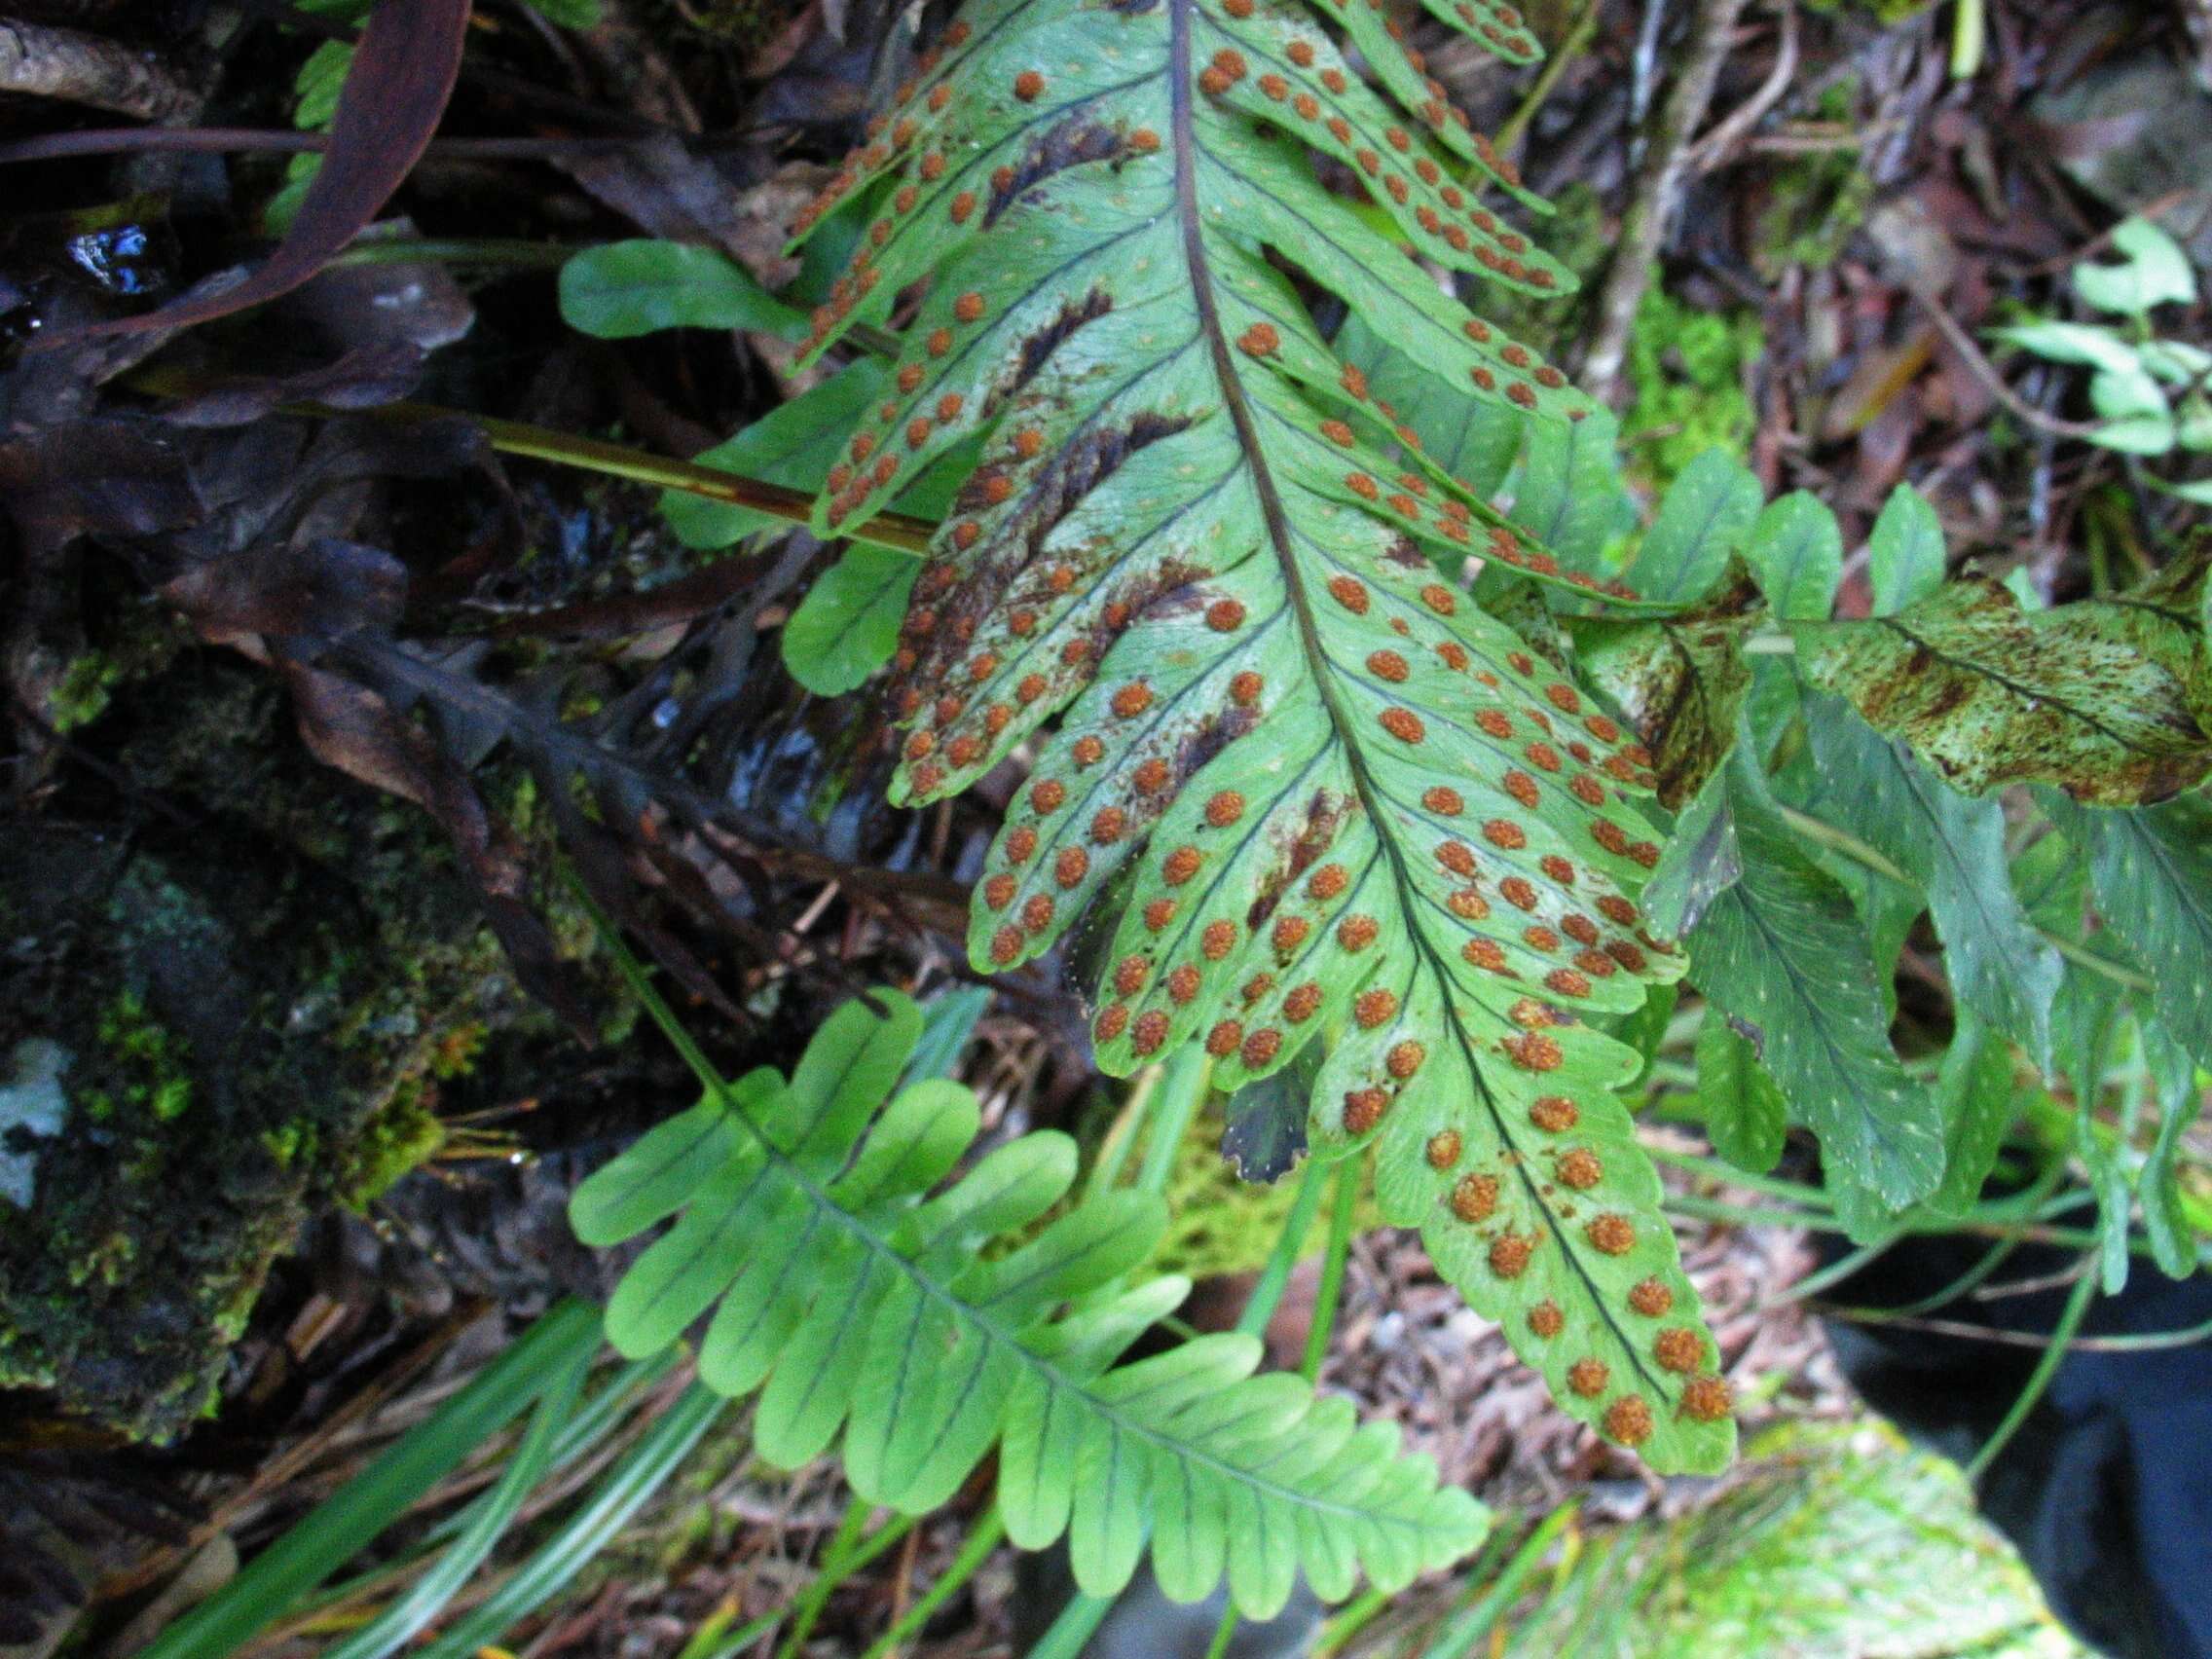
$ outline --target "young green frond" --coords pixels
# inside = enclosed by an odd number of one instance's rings
[[[1650,789],[1648,758],[1578,687],[1475,605],[1456,578],[1474,555],[1582,598],[1638,609],[1630,591],[1570,571],[1440,463],[1325,338],[1286,268],[1344,301],[1372,337],[1463,394],[1564,424],[1594,410],[1562,373],[1460,305],[1429,267],[1556,295],[1572,277],[1479,198],[1485,190],[1538,207],[1374,6],[1279,0],[990,0],[969,9],[798,229],[848,203],[865,221],[859,263],[814,321],[818,352],[925,279],[887,394],[861,419],[816,510],[819,533],[853,532],[950,445],[980,436],[983,448],[916,584],[895,665],[905,750],[894,795],[916,804],[959,792],[1056,719],[977,884],[971,949],[978,966],[1006,969],[1041,954],[1110,883],[1127,898],[1093,1025],[1101,1067],[1122,1074],[1180,1044],[1203,1043],[1226,1088],[1270,1075],[1317,1039],[1333,1047],[1314,1097],[1310,1140],[1329,1157],[1375,1147],[1383,1213],[1422,1230],[1436,1262],[1476,1308],[1499,1320],[1568,1409],[1663,1468],[1717,1468],[1734,1444],[1724,1388],[1617,1088],[1637,1059],[1593,1025],[1680,974],[1679,955],[1641,928],[1636,899],[1660,846],[1630,797]],[[1514,61],[1537,50],[1511,9],[1440,0],[1436,14]]]
[[[653,1130],[577,1188],[570,1213],[579,1239],[609,1245],[679,1216],[625,1275],[607,1310],[608,1337],[629,1356],[655,1353],[714,1308],[698,1354],[700,1379],[726,1395],[760,1391],[753,1431],[762,1456],[793,1467],[840,1445],[849,1483],[863,1498],[916,1514],[945,1503],[995,1445],[1000,1509],[1015,1543],[1040,1549],[1067,1532],[1075,1577],[1088,1594],[1110,1596],[1126,1584],[1150,1538],[1154,1569],[1168,1596],[1195,1602],[1226,1578],[1240,1612],[1259,1619],[1279,1611],[1300,1572],[1324,1599],[1344,1598],[1360,1572],[1386,1590],[1456,1560],[1481,1540],[1488,1516],[1463,1491],[1440,1488],[1427,1458],[1401,1454],[1393,1426],[1358,1424],[1350,1407],[1287,1375],[1253,1376],[1262,1347],[1248,1336],[1207,1336],[1135,1363],[1118,1363],[1127,1346],[1185,1299],[1184,1279],[1124,1280],[1156,1245],[1167,1218],[1158,1198],[1125,1189],[1083,1199],[1004,1254],[986,1246],[1030,1228],[1063,1199],[1076,1174],[1075,1145],[1059,1133],[1034,1133],[997,1148],[950,1186],[940,1187],[978,1130],[976,1097],[950,1082],[919,1082],[890,1095],[921,1033],[919,1011],[899,993],[880,989],[827,1020],[790,1080],[757,1071]]]

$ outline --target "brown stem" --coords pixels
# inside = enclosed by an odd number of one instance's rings
[[[2007,410],[2033,427],[2059,437],[2091,439],[2102,429],[2100,424],[2073,422],[2049,415],[2021,397],[2005,380],[1969,332],[1949,313],[1941,299],[1917,284],[1908,289],[1964,362]]]
[[[752,509],[804,528],[811,522],[815,497],[810,493],[548,427],[492,418],[434,404],[406,401],[344,413],[391,421],[460,420],[480,427],[495,450],[674,490]],[[925,557],[938,526],[933,520],[885,511],[856,531],[840,531],[844,538]],[[156,368],[135,374],[129,383],[134,390],[166,397],[183,397],[207,388],[204,382],[195,377]],[[319,404],[286,405],[287,411],[324,417],[342,413]]]
[[[705,466],[655,457],[637,450],[530,424],[479,416],[432,405],[400,402],[375,412],[399,419],[459,418],[472,422],[485,431],[494,448],[503,453],[550,461],[689,493],[760,511],[802,527],[812,521],[813,494]],[[937,524],[911,515],[886,512],[874,517],[859,530],[840,533],[850,538],[911,554],[926,555]]]
[[[1684,55],[1650,136],[1597,310],[1598,328],[1584,360],[1583,382],[1594,395],[1611,400],[1617,392],[1634,323],[1692,162],[1692,140],[1711,104],[1720,69],[1747,0],[1699,0]]]
[[[167,151],[202,153],[317,153],[329,149],[328,133],[261,129],[206,128],[95,129],[40,135],[0,145],[0,165],[112,154]],[[448,160],[531,160],[632,152],[645,140],[635,137],[441,137],[430,141],[425,157]],[[7,90],[6,43],[12,26],[0,21],[0,90]]]

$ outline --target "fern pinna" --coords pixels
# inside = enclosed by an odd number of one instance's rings
[[[981,459],[940,529],[903,628],[899,701],[908,733],[894,793],[916,804],[958,793],[1057,716],[977,888],[971,953],[982,968],[1037,957],[1109,883],[1124,908],[1093,1026],[1100,1066],[1123,1074],[1183,1043],[1202,1042],[1231,1088],[1280,1069],[1312,1040],[1329,1043],[1309,1136],[1323,1156],[1374,1146],[1382,1213],[1419,1229],[1441,1272],[1510,1336],[1568,1408],[1661,1469],[1714,1469],[1734,1446],[1727,1391],[1622,1103],[1637,1055],[1591,1025],[1680,973],[1678,954],[1641,932],[1635,899],[1660,848],[1628,797],[1648,788],[1647,757],[1579,690],[1450,579],[1475,554],[1582,599],[1636,608],[1628,590],[1568,571],[1440,465],[1336,356],[1284,266],[1345,301],[1382,342],[1455,387],[1560,423],[1591,409],[1559,372],[1469,312],[1411,256],[1534,293],[1564,293],[1571,276],[1477,200],[1485,187],[1538,206],[1368,1],[1220,0],[984,0],[969,8],[798,229],[851,204],[864,226],[857,265],[814,321],[816,354],[929,278],[903,328],[894,394],[870,411],[815,509],[818,532],[852,534],[948,446],[980,437]],[[1430,0],[1438,15],[1514,61],[1538,53],[1517,14],[1489,0]],[[1355,207],[1330,181],[1360,184],[1372,203]]]
[[[1359,1425],[1347,1400],[1320,1398],[1295,1375],[1251,1376],[1262,1348],[1252,1336],[1211,1335],[1124,1365],[1122,1353],[1189,1295],[1187,1279],[1126,1280],[1157,1243],[1168,1217],[1158,1196],[1127,1190],[1087,1196],[1037,1228],[1064,1200],[1078,1169],[1075,1143],[1048,1130],[1004,1143],[940,1192],[979,1128],[976,1096],[942,1079],[913,1082],[888,1100],[924,1028],[915,1004],[889,989],[847,1005],[823,1025],[789,1081],[765,1069],[724,1086],[635,974],[651,1011],[710,1086],[700,1105],[661,1124],[576,1189],[570,1213],[580,1239],[614,1244],[682,1212],[627,1272],[606,1312],[608,1339],[633,1357],[659,1352],[712,1306],[697,1360],[701,1381],[723,1394],[759,1393],[752,1435],[764,1457],[793,1468],[840,1442],[848,1481],[864,1499],[918,1514],[944,1503],[996,1445],[999,1511],[1016,1544],[1042,1549],[1066,1531],[1074,1574],[1087,1593],[1111,1596],[1127,1582],[1150,1538],[1154,1570],[1170,1597],[1198,1601],[1226,1577],[1239,1610],[1264,1619],[1280,1610],[1300,1573],[1327,1600],[1348,1595],[1359,1570],[1386,1590],[1458,1559],[1482,1540],[1488,1515],[1463,1491],[1440,1488],[1428,1458],[1400,1455],[1394,1425]],[[994,1241],[1028,1231],[1027,1241],[997,1254]]]

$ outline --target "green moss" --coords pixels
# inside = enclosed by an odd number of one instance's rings
[[[1677,301],[1654,283],[1642,301],[1631,340],[1626,372],[1634,395],[1623,422],[1623,440],[1638,478],[1660,492],[1696,457],[1714,448],[1742,453],[1755,427],[1755,412],[1743,384],[1744,368],[1766,350],[1759,318],[1745,310],[1728,315],[1704,312]]]
[[[320,1141],[319,1128],[311,1119],[300,1118],[291,1120],[261,1134],[262,1144],[280,1168],[289,1169],[313,1163]]]
[[[335,1198],[358,1213],[399,1179],[435,1156],[444,1144],[447,1130],[430,1106],[431,1094],[421,1085],[404,1088],[359,1131],[335,1171]]]
[[[124,668],[96,735],[116,739],[102,755],[148,795],[177,804],[183,829],[153,816],[126,835],[75,805],[0,837],[0,910],[18,948],[0,959],[0,1061],[26,1040],[50,1041],[71,1053],[65,1131],[33,1139],[27,1208],[0,1200],[0,1386],[47,1386],[62,1408],[133,1438],[169,1439],[217,1399],[226,1347],[245,1326],[272,1261],[299,1238],[302,1220],[337,1196],[363,1205],[445,1143],[436,1113],[463,1089],[474,1103],[528,1094],[574,1052],[556,1021],[524,997],[443,837],[427,817],[315,765],[299,742],[282,689],[224,653],[191,654],[177,672],[164,665],[182,647],[152,607],[96,646]],[[546,884],[552,926],[602,988],[611,983],[587,914],[563,884]],[[541,847],[551,832],[523,769],[493,764],[483,780],[492,800],[516,799],[525,839]],[[636,1018],[624,998],[605,997],[616,1023]]]
[[[149,1014],[143,1000],[136,992],[126,988],[105,1005],[96,1031],[111,1083],[87,1094],[87,1109],[98,1122],[113,1118],[122,1105],[148,1111],[158,1122],[168,1123],[184,1115],[193,1102],[190,1045]]]
[[[1150,1264],[1161,1272],[1185,1274],[1195,1279],[1255,1272],[1266,1262],[1289,1217],[1306,1165],[1269,1185],[1242,1181],[1218,1150],[1219,1124],[1198,1126],[1180,1149],[1170,1174],[1166,1194],[1172,1219]],[[1362,1230],[1383,1225],[1371,1198],[1363,1197],[1357,1224]],[[1315,1225],[1305,1243],[1305,1255],[1320,1249],[1326,1229]]]
[[[48,692],[46,717],[56,732],[66,734],[92,723],[106,711],[114,688],[123,678],[123,666],[100,651],[88,651],[69,662],[58,682]]]
[[[111,1288],[121,1282],[136,1256],[136,1244],[127,1232],[115,1231],[106,1235],[71,1266],[70,1276],[72,1284],[81,1286],[94,1279]]]
[[[474,1071],[488,1035],[486,1026],[480,1021],[465,1021],[446,1031],[430,1046],[427,1064],[431,1076],[442,1081],[450,1081],[469,1075]]]

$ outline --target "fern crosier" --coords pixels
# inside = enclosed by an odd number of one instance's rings
[[[1383,1214],[1420,1229],[1439,1270],[1510,1337],[1570,1410],[1662,1468],[1716,1468],[1734,1445],[1726,1391],[1618,1088],[1638,1056],[1589,1024],[1679,975],[1677,954],[1640,930],[1635,899],[1659,848],[1627,797],[1649,788],[1647,757],[1565,677],[1444,577],[1472,553],[1633,608],[1628,590],[1569,571],[1440,465],[1332,350],[1284,267],[1344,300],[1384,343],[1455,388],[1558,422],[1591,409],[1559,372],[1463,308],[1406,253],[1538,294],[1566,292],[1572,278],[1456,182],[1474,176],[1538,208],[1374,5],[1266,0],[986,0],[970,7],[799,229],[849,201],[866,210],[860,262],[816,320],[816,353],[927,276],[893,380],[816,506],[820,533],[854,532],[947,446],[979,437],[983,455],[938,536],[902,637],[900,706],[908,733],[894,794],[918,803],[959,792],[1057,715],[977,886],[971,953],[1003,969],[1039,955],[1111,881],[1124,905],[1094,1028],[1100,1066],[1122,1074],[1182,1043],[1202,1042],[1227,1088],[1274,1072],[1313,1040],[1329,1043],[1309,1137],[1324,1156],[1374,1146]],[[1513,60],[1537,54],[1514,12],[1483,0],[1430,8]],[[1338,174],[1367,189],[1365,211],[1327,186]],[[1370,85],[1315,12],[1343,34],[1381,85]]]

